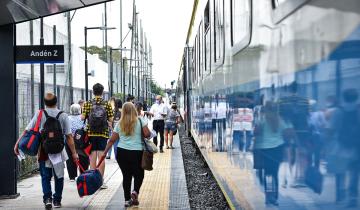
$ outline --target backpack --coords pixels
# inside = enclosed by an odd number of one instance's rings
[[[64,136],[61,124],[59,120],[60,115],[64,112],[60,111],[56,117],[49,116],[45,109],[44,113],[46,117],[46,120],[43,127],[42,135],[43,139],[42,143],[45,153],[50,154],[56,154],[62,152],[63,149],[65,145],[64,138]]]
[[[86,148],[90,145],[90,142],[87,133],[84,128],[79,128],[81,129],[77,129],[74,134],[74,138],[75,148],[78,149],[82,150]]]
[[[89,121],[90,131],[93,132],[101,133],[102,132],[108,128],[107,118],[107,114],[103,101],[99,103],[98,103],[94,100],[90,103],[92,103],[92,108],[90,112],[89,119]]]

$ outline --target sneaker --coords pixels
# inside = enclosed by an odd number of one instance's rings
[[[166,146],[166,149],[170,149],[170,147],[168,146]]]
[[[110,156],[106,156],[106,159],[111,159],[111,157]]]
[[[131,195],[132,203],[133,205],[138,206],[139,204],[138,197],[138,193],[136,191],[132,191]]]
[[[127,207],[131,207],[133,205],[133,201],[131,199],[127,201],[126,200],[124,206]]]
[[[70,182],[75,182],[75,179],[70,179]]]
[[[160,153],[164,153],[163,149],[161,147],[160,152]]]
[[[170,149],[175,149],[175,147],[171,146],[170,145]]]
[[[108,189],[108,186],[105,184],[104,184],[99,188],[102,189]]]
[[[54,201],[53,204],[54,208],[61,208],[61,202],[59,201]]]
[[[53,199],[49,198],[45,200],[44,205],[45,205],[45,209],[52,209],[52,200]]]

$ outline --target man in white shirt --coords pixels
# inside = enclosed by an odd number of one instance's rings
[[[161,95],[157,95],[155,104],[153,104],[150,110],[149,114],[153,116],[154,117],[153,124],[153,128],[156,132],[157,134],[160,133],[160,153],[163,153],[164,137],[164,127],[165,123],[164,122],[167,112],[166,106],[162,103],[161,104],[162,98],[162,96]],[[157,146],[157,137],[154,137],[153,141]]]

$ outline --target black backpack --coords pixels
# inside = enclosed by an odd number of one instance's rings
[[[62,152],[63,149],[65,145],[64,138],[64,136],[61,124],[59,120],[59,116],[64,112],[60,111],[56,117],[49,116],[47,112],[44,109],[44,113],[46,117],[46,120],[43,127],[42,135],[43,139],[42,143],[45,153],[50,154],[56,154]]]
[[[107,117],[107,113],[103,101],[99,103],[98,103],[94,100],[90,103],[92,103],[92,108],[89,115],[89,121],[90,131],[93,132],[100,133],[107,129],[108,129]]]

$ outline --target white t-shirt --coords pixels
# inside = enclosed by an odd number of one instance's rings
[[[165,105],[161,103],[162,104],[156,104],[156,103],[151,106],[150,113],[154,114],[154,120],[163,120],[166,118],[161,115],[163,114],[167,115],[167,109]]]

